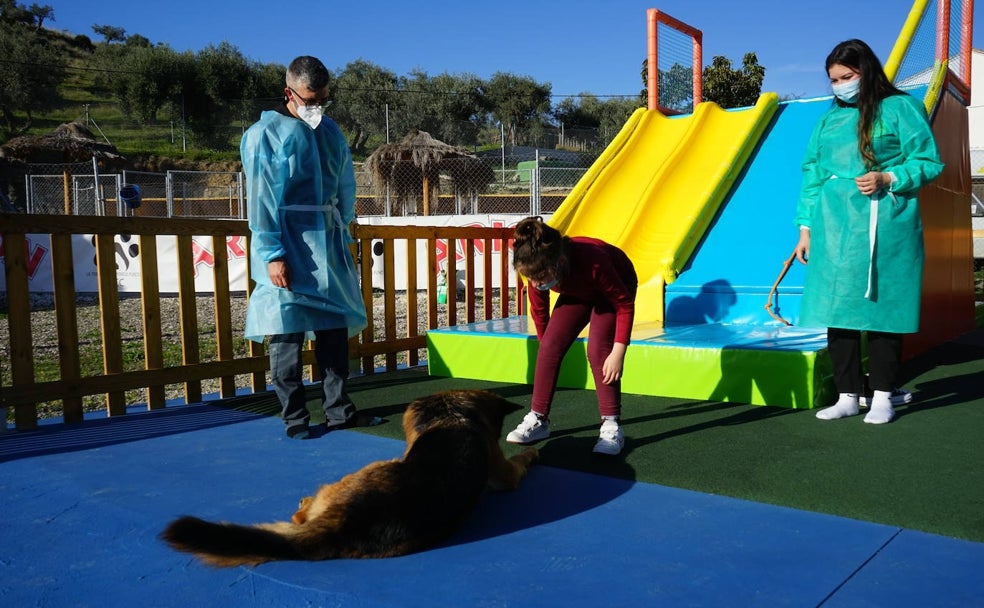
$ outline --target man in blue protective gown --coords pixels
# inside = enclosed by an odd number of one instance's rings
[[[323,380],[323,405],[328,429],[345,426],[354,421],[356,409],[344,390],[349,371],[348,339],[368,325],[358,277],[349,247],[352,240],[348,225],[353,221],[356,185],[348,143],[336,123],[323,115],[331,75],[319,59],[301,55],[287,67],[283,106],[262,113],[260,120],[247,130],[241,142],[241,158],[247,182],[248,221],[251,232],[250,271],[256,286],[249,299],[246,317],[245,338],[261,343],[268,335],[272,384],[281,403],[287,437],[303,439],[311,435],[302,376],[301,353],[304,339],[315,339],[315,355]]]

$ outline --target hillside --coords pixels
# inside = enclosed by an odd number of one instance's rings
[[[40,33],[52,47],[67,56],[67,76],[58,89],[58,101],[50,111],[35,114],[28,135],[41,135],[50,133],[63,123],[74,122],[82,124],[99,138],[115,146],[126,159],[125,168],[133,170],[159,172],[170,169],[189,170],[237,171],[241,168],[238,157],[238,136],[233,132],[228,148],[221,150],[199,150],[182,138],[180,117],[160,117],[149,125],[126,119],[111,91],[99,84],[101,70],[95,66],[93,55],[94,46],[88,37],[44,28]],[[237,124],[229,128],[239,131],[241,127]]]

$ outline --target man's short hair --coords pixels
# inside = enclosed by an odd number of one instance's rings
[[[300,56],[291,61],[287,69],[286,76],[286,81],[288,86],[297,85],[304,85],[312,91],[316,91],[322,89],[328,85],[331,76],[329,71],[320,60],[312,56]]]

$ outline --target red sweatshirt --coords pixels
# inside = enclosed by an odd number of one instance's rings
[[[609,302],[616,312],[616,325],[615,342],[629,344],[634,317],[634,302],[638,281],[632,262],[621,249],[598,239],[587,237],[571,237],[568,255],[570,271],[569,276],[550,290],[569,297],[588,302]],[[532,316],[538,337],[542,338],[549,319],[550,301],[549,292],[532,288],[528,290]]]

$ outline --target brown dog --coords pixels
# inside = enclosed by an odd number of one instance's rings
[[[161,538],[177,550],[188,552],[215,566],[253,565],[274,560],[319,560],[339,558],[373,558],[398,556],[429,548],[451,536],[471,512],[485,489],[514,490],[538,454],[532,447],[507,460],[498,445],[505,415],[522,408],[488,391],[459,390],[440,393],[415,400],[408,406],[402,421],[408,447],[400,459],[372,463],[334,483],[321,486],[315,495],[303,498],[291,522],[277,522],[250,526],[208,522],[188,515],[175,520],[162,532]]]

